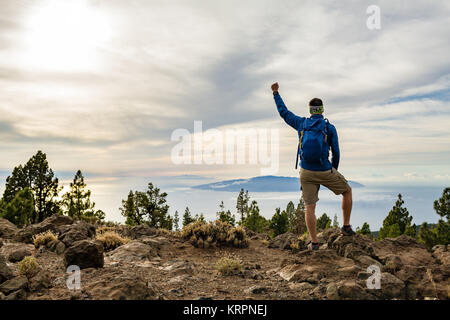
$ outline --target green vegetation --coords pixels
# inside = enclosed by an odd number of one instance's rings
[[[252,201],[252,202],[249,208],[249,212],[247,213],[246,217],[243,222],[243,225],[250,230],[255,231],[253,232],[264,233],[268,225],[268,221],[262,216],[260,214],[260,210],[258,206],[256,201]]]
[[[249,241],[245,231],[241,226],[234,227],[228,223],[217,220],[214,222],[195,221],[183,227],[181,234],[182,238],[191,242],[195,247],[204,248],[227,246],[242,248],[248,246]]]
[[[79,169],[76,173],[73,181],[70,185],[70,190],[63,195],[63,199],[62,204],[65,209],[64,213],[69,216],[75,219],[82,219],[94,222],[102,222],[105,218],[105,212],[98,210],[94,211],[95,203],[90,201],[91,191],[89,190],[85,190],[86,186],[82,172]]]
[[[142,224],[146,224],[152,227],[159,228],[163,228],[171,230],[173,226],[173,220],[168,213],[169,206],[166,203],[167,192],[160,192],[159,188],[155,187],[152,183],[148,183],[148,190],[143,192],[139,191],[130,191],[126,200],[122,200],[122,206],[120,209],[121,213],[126,219],[126,224],[132,226]]]
[[[322,231],[327,229],[331,227],[331,218],[330,218],[325,214],[327,213],[323,213],[317,220],[316,223],[316,227],[317,231]]]
[[[275,213],[270,221],[269,226],[270,224],[270,235],[271,237],[275,237],[278,235],[285,233],[289,230],[289,220],[288,215],[285,210],[281,212],[279,207],[277,208]]]
[[[237,214],[240,215],[240,219],[239,224],[243,223],[247,215],[249,208],[249,204],[248,206],[250,199],[248,192],[248,190],[244,192],[244,189],[241,189],[239,194],[237,198],[236,208],[237,210]]]
[[[175,231],[179,231],[179,216],[178,211],[175,211],[174,217],[173,220],[173,226]]]
[[[226,222],[234,226],[235,224],[235,217],[231,212],[230,210],[225,210],[224,202],[222,200],[221,203],[219,206],[220,210],[216,213],[217,218],[221,221],[224,222]]]
[[[364,222],[361,228],[357,227],[356,229],[356,233],[364,235],[368,235],[371,236],[372,232],[371,233],[370,227],[368,223]]]
[[[395,237],[399,236],[403,234],[415,237],[416,233],[416,225],[411,225],[412,219],[407,209],[403,207],[404,202],[400,193],[397,200],[395,204],[383,222],[383,226],[379,232],[379,239],[383,239],[389,237]]]
[[[230,255],[226,255],[228,256],[221,257],[217,262],[215,266],[215,269],[222,275],[232,275],[243,270],[243,265],[242,261],[238,258],[234,256]]]
[[[3,212],[0,216],[8,220],[13,223],[18,227],[22,227],[30,223],[30,219],[32,219],[31,214],[34,210],[34,197],[32,192],[30,188],[26,187],[19,191],[10,202],[3,206]]]
[[[18,263],[18,273],[19,275],[23,275],[29,278],[33,277],[38,272],[38,268],[39,266],[35,258],[31,256],[26,256],[28,257],[23,258],[23,260]]]
[[[35,155],[31,157],[25,165],[20,165],[14,168],[12,174],[6,178],[5,190],[3,194],[2,201],[1,215],[14,223],[24,224],[29,223],[37,223],[52,215],[61,213],[59,200],[57,200],[58,194],[61,189],[58,184],[59,182],[50,168],[44,152],[38,151]],[[32,208],[29,212],[31,200],[28,191],[24,191],[27,187],[33,195]],[[17,203],[22,201],[24,198],[26,203],[20,204]],[[5,212],[10,204],[9,212]]]
[[[433,207],[436,212],[440,217],[440,218],[436,226],[430,226],[424,222],[420,227],[418,236],[418,240],[426,245],[430,249],[434,246],[438,244],[448,245],[450,242],[450,188],[444,188],[441,198],[435,201]]]

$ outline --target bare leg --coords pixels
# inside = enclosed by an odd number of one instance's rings
[[[343,225],[349,225],[350,223],[350,219],[352,207],[352,190],[349,186],[349,190],[343,193],[342,203],[343,219]]]
[[[317,241],[316,230],[316,223],[315,210],[316,204],[314,203],[315,204],[306,205],[306,223],[308,231],[311,237],[312,242],[319,242]]]

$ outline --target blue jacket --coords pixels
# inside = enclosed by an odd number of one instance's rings
[[[331,163],[327,158],[327,161],[322,164],[312,163],[308,163],[303,160],[300,163],[301,168],[314,171],[324,171],[331,170],[331,166],[337,170],[338,168],[340,156],[338,137],[336,129],[330,122],[328,128],[328,144],[331,148],[332,154],[332,159]],[[274,99],[280,116],[284,119],[287,124],[296,129],[300,138],[300,132],[303,127],[303,123],[306,118],[298,116],[288,110],[278,92],[274,92]],[[314,114],[310,116],[312,119],[323,118],[323,116],[319,114]]]

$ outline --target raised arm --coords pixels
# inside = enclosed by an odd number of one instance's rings
[[[330,144],[332,153],[332,159],[331,164],[332,162],[332,167],[338,170],[338,167],[340,158],[340,154],[338,138],[337,132],[336,128],[332,125],[330,123],[329,127],[331,136],[331,140]]]
[[[279,87],[278,83],[274,83],[271,87],[273,92],[274,98],[278,111],[280,115],[285,121],[286,123],[295,129],[298,130],[301,126],[305,118],[296,115],[287,109],[287,108],[278,92]]]

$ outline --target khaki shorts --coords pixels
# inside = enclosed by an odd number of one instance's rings
[[[322,185],[326,187],[332,191],[337,195],[341,194],[347,191],[350,187],[347,181],[344,176],[335,169],[324,171],[313,171],[300,168],[300,179],[302,190],[302,194],[305,205],[314,204],[319,200],[318,193],[320,185]]]

